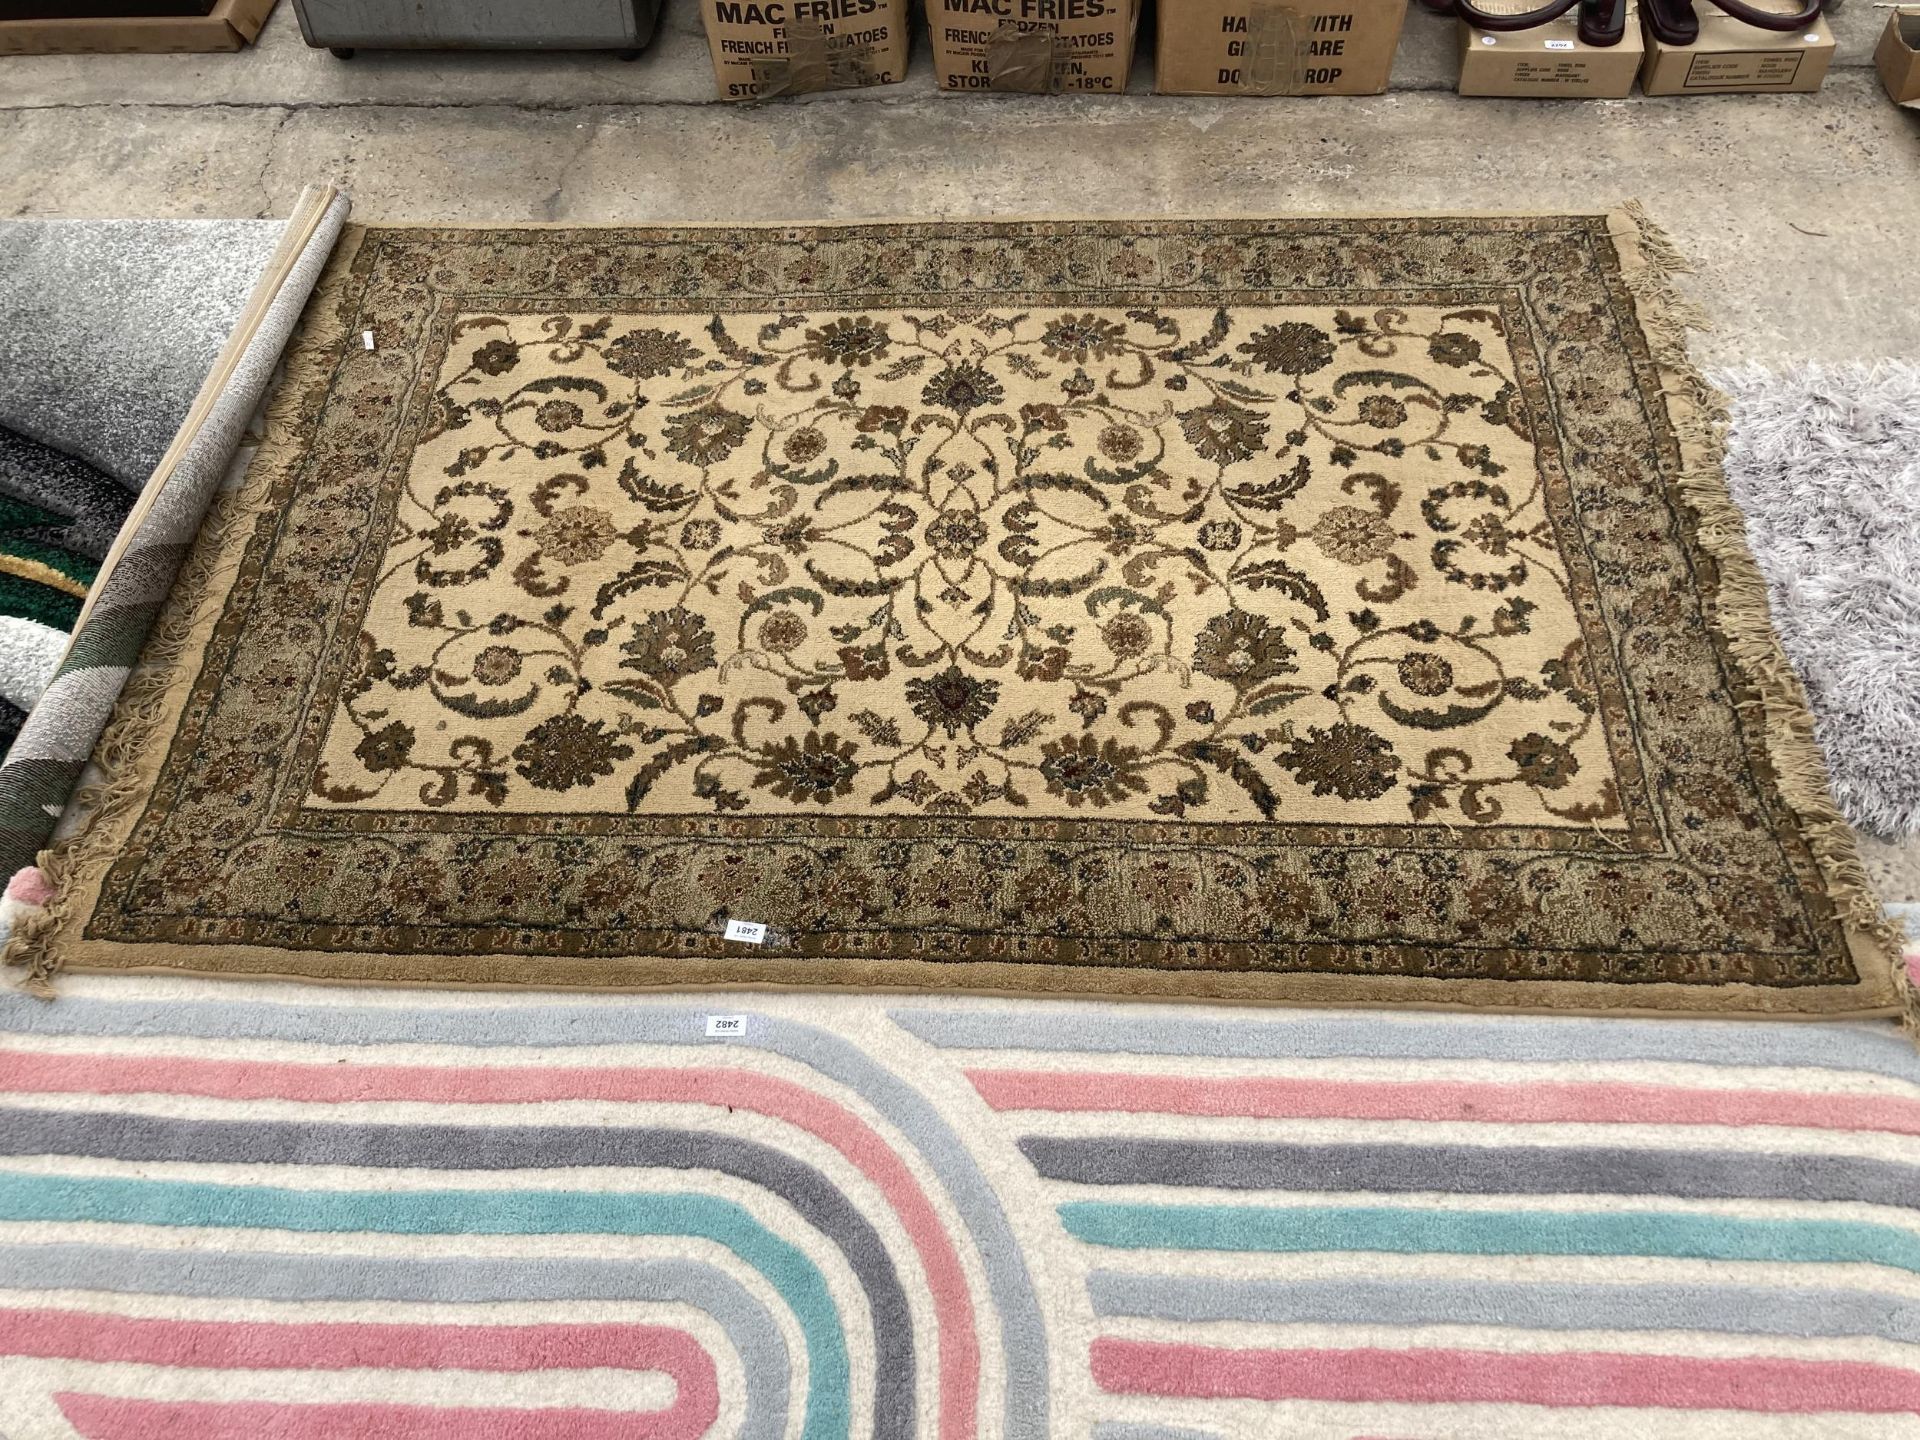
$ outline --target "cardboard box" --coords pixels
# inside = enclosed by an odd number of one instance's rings
[[[1641,78],[1643,92],[1649,96],[1739,93],[1811,93],[1820,90],[1835,54],[1835,36],[1825,14],[1799,32],[1775,32],[1747,25],[1706,2],[1697,5],[1700,34],[1691,46],[1666,46],[1649,28],[1645,33],[1646,57]],[[1793,0],[1749,0],[1757,8],[1793,13],[1801,7]]]
[[[0,20],[0,55],[71,53],[170,53],[236,51],[255,41],[277,0],[220,0],[205,14],[40,19],[34,20]]]
[[[1459,26],[1461,68],[1457,92],[1464,96],[1619,99],[1630,95],[1645,54],[1636,6],[1628,4],[1623,41],[1612,47],[1594,47],[1578,39],[1578,9],[1548,23],[1520,32],[1485,32],[1463,22]],[[1536,0],[1477,0],[1478,8],[1496,14],[1536,8]]]
[[[204,16],[212,11],[217,0],[0,0],[0,20],[67,18],[104,18]]]
[[[1901,105],[1920,108],[1920,8],[1912,11],[1895,11],[1889,18],[1889,23],[1875,54],[1876,67],[1889,97]]]
[[[1154,90],[1161,94],[1274,96],[1378,94],[1387,88],[1408,0],[1160,0]]]
[[[1139,0],[926,0],[937,86],[945,90],[986,90],[1025,93],[1087,92],[1120,94],[1126,91],[1138,22]]]
[[[905,76],[909,44],[906,0],[700,0],[721,99],[753,100],[820,91],[900,82]]]

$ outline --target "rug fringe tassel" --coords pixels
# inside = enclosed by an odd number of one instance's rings
[[[1701,308],[1678,290],[1674,278],[1688,270],[1685,258],[1635,201],[1609,216],[1609,224],[1653,359],[1679,450],[1678,490],[1694,518],[1697,541],[1713,562],[1713,574],[1705,575],[1712,622],[1746,688],[1733,701],[1765,738],[1766,756],[1782,796],[1798,817],[1838,918],[1847,928],[1864,975],[1881,968],[1888,1014],[1902,1014],[1920,1039],[1920,1001],[1903,960],[1903,936],[1886,915],[1858,854],[1854,832],[1832,800],[1826,765],[1817,746],[1805,694],[1772,629],[1765,583],[1747,543],[1745,517],[1730,498],[1721,465],[1729,414],[1727,400],[1704,379],[1688,353],[1688,331],[1712,328]]]
[[[0,940],[38,921],[53,895],[51,883],[44,871],[35,864],[20,868],[9,881],[0,900]],[[18,988],[39,999],[53,999],[52,987],[44,978],[30,975],[21,981]]]
[[[1902,1001],[1901,1021],[1904,1029],[1916,1045],[1920,1047],[1920,931],[1910,935],[1904,956],[1895,967],[1895,982]]]

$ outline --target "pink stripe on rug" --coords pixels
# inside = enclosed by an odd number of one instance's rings
[[[513,1409],[439,1408],[378,1404],[312,1404],[169,1402],[69,1393],[54,1397],[62,1412],[85,1440],[562,1440],[694,1440],[705,1428],[684,1428],[676,1419],[656,1414],[577,1409]]]
[[[1762,1358],[1724,1360],[1596,1352],[1540,1354],[1427,1349],[1235,1350],[1101,1338],[1092,1345],[1092,1368],[1097,1383],[1109,1393],[1191,1398],[1327,1401],[1361,1403],[1471,1403],[1797,1413],[1920,1413],[1920,1374],[1871,1364]]]
[[[1758,1126],[1780,1126],[1920,1135],[1920,1101],[1895,1097],[1684,1088],[1612,1082],[1498,1084],[1466,1082],[1425,1083],[1241,1078],[1226,1080],[1127,1074],[979,1070],[966,1072],[978,1092],[994,1110],[1147,1113],[1258,1118]]]
[[[658,1416],[669,1428],[659,1434],[699,1435],[719,1413],[718,1381],[713,1360],[690,1334],[666,1327],[629,1324],[437,1325],[352,1322],[243,1322],[136,1318],[45,1308],[0,1310],[0,1355],[189,1368],[315,1370],[459,1370],[514,1373],[548,1370],[606,1369],[665,1372],[677,1386],[675,1402]]]
[[[966,1276],[947,1228],[911,1171],[890,1144],[859,1117],[826,1097],[777,1077],[724,1068],[360,1066],[95,1055],[54,1055],[0,1050],[0,1089],[24,1093],[187,1094],[224,1099],[279,1099],[325,1103],[420,1101],[445,1104],[495,1104],[587,1100],[724,1105],[777,1119],[826,1141],[885,1195],[919,1256],[934,1303],[939,1354],[940,1434],[948,1440],[973,1440],[981,1361]]]

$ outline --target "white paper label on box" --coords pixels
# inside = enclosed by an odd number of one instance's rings
[[[747,1017],[742,1015],[709,1015],[706,1020],[706,1035],[710,1037],[743,1037],[747,1030]]]
[[[1547,39],[1542,42],[1545,49],[1559,51],[1569,51],[1576,49],[1576,44],[1573,40],[1561,39]]]
[[[766,924],[737,920],[729,920],[725,926],[724,939],[757,945],[764,943],[767,929]]]

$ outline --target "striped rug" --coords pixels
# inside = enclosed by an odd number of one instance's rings
[[[1892,1027],[1474,1017],[845,996],[499,997],[74,976],[57,1002],[0,999],[0,1434],[130,1440],[412,1436],[465,1440],[630,1437],[1222,1440],[1484,1437],[1902,1437],[1920,1436],[1920,1056]]]

